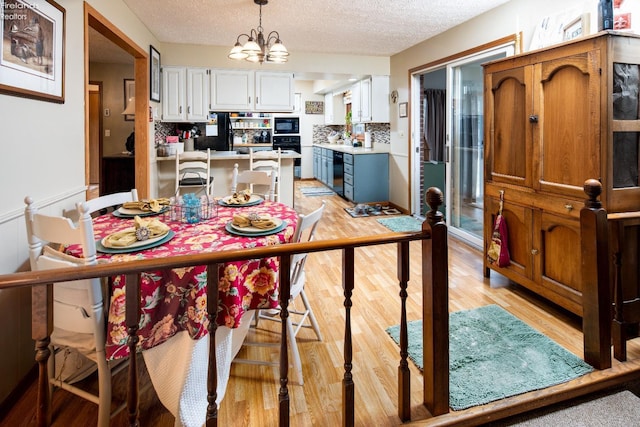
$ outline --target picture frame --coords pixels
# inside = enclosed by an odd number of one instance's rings
[[[589,34],[590,18],[589,13],[585,13],[570,21],[563,26],[563,41],[572,40]]]
[[[127,107],[128,101],[131,97],[132,99],[135,95],[135,80],[131,79],[124,79],[124,85],[123,83],[124,91],[124,107],[123,111],[125,111]],[[134,115],[124,114],[124,121],[134,121],[135,117]]]
[[[401,118],[405,118],[407,117],[407,113],[408,103],[406,102],[402,102],[398,104],[399,117]]]
[[[6,41],[0,50],[0,93],[51,102],[64,103],[65,33],[66,10],[53,0],[4,0],[2,4],[3,19],[0,19],[0,31]]]
[[[160,75],[161,69],[161,56],[159,52],[150,44],[150,101],[161,102],[161,95],[160,91],[161,85],[161,79]]]
[[[324,101],[305,101],[305,114],[324,114]]]

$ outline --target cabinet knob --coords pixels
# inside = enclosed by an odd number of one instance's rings
[[[538,123],[538,115],[530,115],[529,118],[530,123]]]
[[[532,249],[531,252],[532,255],[536,255],[540,252],[536,249]]]
[[[565,204],[564,206],[566,210],[567,209],[569,211],[570,211],[574,209],[573,205],[569,204]]]

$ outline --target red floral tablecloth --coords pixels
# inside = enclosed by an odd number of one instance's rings
[[[162,216],[158,217],[169,225],[175,235],[171,240],[160,246],[134,253],[114,254],[98,253],[98,261],[118,262],[257,247],[287,243],[291,241],[296,227],[297,217],[295,210],[281,203],[264,202],[259,205],[239,208],[218,206],[217,217],[194,224],[167,221]],[[151,271],[141,274],[141,307],[142,313],[139,326],[139,349],[144,350],[162,343],[179,331],[186,330],[194,340],[207,334],[206,305],[206,290],[207,272],[205,266],[198,266],[166,270]],[[277,282],[279,267],[278,258],[271,258],[225,263],[219,272],[219,302],[217,323],[235,329],[246,309],[275,308],[278,304]],[[106,355],[109,360],[125,357],[129,354],[125,322],[125,275],[111,278],[111,294],[108,321]],[[225,230],[225,225],[240,211],[252,211],[282,219],[287,222],[287,227],[275,234],[258,237],[245,237],[233,235]],[[123,219],[109,214],[94,218],[94,230],[96,239],[101,239],[110,234],[133,226],[133,219]],[[66,251],[77,256],[82,256],[78,248],[70,247]]]

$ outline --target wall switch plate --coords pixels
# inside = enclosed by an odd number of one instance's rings
[[[104,115],[105,117],[109,117],[110,115],[110,110],[109,108],[105,108],[104,111]]]
[[[105,132],[104,130],[105,137],[110,137],[110,129],[105,129]]]

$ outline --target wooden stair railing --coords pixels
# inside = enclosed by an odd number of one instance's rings
[[[127,274],[126,295],[139,295],[136,299],[129,298],[126,302],[126,324],[128,329],[130,354],[135,354],[140,306],[140,276],[143,271],[205,265],[211,271],[218,271],[218,266],[223,262],[280,256],[280,298],[282,327],[281,340],[279,406],[279,426],[289,426],[288,358],[286,319],[289,314],[287,308],[290,291],[289,262],[292,254],[342,250],[342,276],[344,293],[345,321],[343,399],[343,426],[353,426],[355,422],[355,383],[352,372],[351,296],[354,289],[355,249],[359,247],[396,243],[398,247],[397,265],[401,304],[399,365],[398,370],[398,415],[402,421],[410,421],[410,376],[407,359],[408,349],[406,310],[407,288],[409,281],[409,242],[422,240],[423,341],[424,349],[424,390],[423,403],[434,417],[449,412],[448,291],[448,258],[447,227],[438,208],[444,202],[440,190],[432,187],[427,190],[426,200],[431,208],[420,232],[404,233],[389,233],[359,237],[270,246],[236,251],[229,251],[81,267],[0,275],[0,289],[32,286],[32,337],[36,343],[36,360],[39,370],[36,424],[44,427],[51,423],[47,379],[47,361],[50,356],[48,347],[52,330],[52,289],[56,282]],[[206,426],[213,427],[218,425],[216,399],[217,382],[215,340],[210,340]],[[131,357],[129,368],[127,406],[130,426],[138,426],[138,382],[136,357]],[[215,318],[218,302],[216,275],[208,275],[207,304],[210,336],[215,336],[216,326]]]
[[[583,324],[585,361],[600,369],[611,368],[611,344],[613,344],[615,358],[620,361],[626,361],[626,340],[638,335],[637,329],[640,324],[640,299],[636,293],[628,297],[625,282],[631,280],[638,281],[637,262],[638,253],[637,242],[626,229],[640,227],[640,211],[608,213],[597,199],[603,190],[599,181],[593,179],[585,181],[584,190],[588,197],[581,212],[581,225],[583,268]],[[634,333],[629,333],[630,326],[636,329]]]

